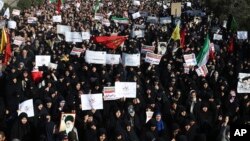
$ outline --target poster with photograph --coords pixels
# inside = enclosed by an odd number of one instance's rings
[[[239,73],[238,78],[237,92],[240,93],[250,93],[250,73]]]
[[[158,53],[156,54],[164,55],[166,53],[167,49],[167,42],[158,42]]]
[[[68,134],[74,127],[75,119],[75,115],[76,117],[75,113],[62,113],[61,116],[59,130],[59,132],[64,132]]]

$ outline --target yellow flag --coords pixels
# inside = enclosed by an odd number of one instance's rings
[[[2,53],[5,48],[5,47],[7,43],[7,37],[6,32],[4,27],[2,30],[1,40],[0,49],[0,53]]]
[[[175,28],[171,36],[172,39],[176,41],[176,40],[180,40],[180,30],[179,23],[178,23]]]

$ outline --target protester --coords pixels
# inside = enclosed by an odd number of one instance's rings
[[[152,0],[129,1],[113,0],[92,1],[88,0],[62,1],[46,0],[42,5],[36,6],[20,11],[20,15],[11,14],[0,17],[4,23],[1,36],[0,85],[0,140],[14,140],[31,141],[36,140],[59,141],[67,140],[72,141],[153,141],[190,141],[213,140],[224,141],[230,139],[229,133],[230,125],[235,123],[250,124],[250,101],[249,97],[250,47],[248,39],[237,39],[237,30],[231,16],[227,21],[227,26],[223,25],[224,20],[218,18],[213,12],[196,0],[191,1],[177,0],[169,2]],[[82,96],[93,96],[104,92],[104,88],[115,86],[118,82],[136,82],[135,89],[131,94],[136,90],[135,97],[115,97],[111,100],[106,100],[104,96],[98,105],[90,105],[96,102],[95,98],[88,99],[86,103],[82,103]],[[26,113],[20,113],[21,104],[29,99],[33,100],[34,117]],[[177,13],[181,9],[180,16],[171,13],[171,2],[182,2],[181,8],[177,8]],[[182,55],[195,54],[195,64],[190,55],[191,61]],[[65,122],[67,129],[60,131],[60,122]],[[101,58],[104,54],[115,55],[108,59]],[[239,75],[243,87],[237,87]],[[147,58],[151,55],[159,55],[151,60]],[[214,34],[222,35],[222,39],[215,38]],[[91,108],[84,110],[88,101]],[[126,86],[123,91],[133,88]],[[97,55],[89,55],[89,53],[100,53]],[[123,57],[133,55],[132,59]],[[22,108],[27,112],[31,108]],[[10,23],[15,20],[16,25]],[[115,54],[121,57],[116,59]],[[49,60],[44,55],[50,56]],[[95,108],[102,105],[100,109]],[[102,63],[103,59],[107,63]]]

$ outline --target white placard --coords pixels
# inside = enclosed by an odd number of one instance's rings
[[[145,31],[143,30],[135,30],[133,31],[132,32],[132,38],[136,37],[139,38],[143,38],[145,35]]]
[[[133,29],[136,29],[145,30],[146,26],[147,25],[142,24],[144,25],[134,24],[133,27]]]
[[[187,63],[183,63],[184,71],[185,74],[189,74],[190,68],[190,67],[185,64]]]
[[[65,34],[67,32],[71,32],[71,26],[61,25],[57,25],[57,33],[60,34]]]
[[[167,24],[172,22],[171,17],[160,17],[160,23],[163,24]]]
[[[151,111],[147,111],[146,114],[146,124],[153,116],[154,112]]]
[[[51,60],[51,56],[49,55],[36,55],[35,57],[36,65],[37,67],[45,65],[46,66],[48,66]]]
[[[81,32],[72,32],[72,41],[76,43],[77,42],[82,42],[82,39]]]
[[[54,63],[49,63],[48,66],[48,68],[55,69],[56,71],[58,64]]]
[[[115,64],[119,64],[121,59],[121,58],[120,54],[106,54],[106,64],[113,64],[111,65]]]
[[[73,48],[70,54],[71,55],[75,55],[80,56],[80,55],[84,50],[85,49],[74,47]]]
[[[240,93],[250,93],[250,73],[239,73],[238,78],[237,92]]]
[[[16,21],[8,21],[8,28],[13,29],[15,29],[17,25]]]
[[[115,87],[104,87],[103,90],[103,95],[104,101],[112,100],[116,100],[122,98],[122,97],[117,95],[115,92]]]
[[[106,64],[106,52],[102,51],[96,51],[86,50],[85,59],[85,60],[87,63],[100,64]]]
[[[110,21],[107,19],[103,19],[102,21],[102,25],[104,25],[108,27],[111,25]]]
[[[187,54],[183,55],[185,62],[187,66],[193,66],[197,65],[197,63],[196,58],[194,53],[190,54]]]
[[[20,46],[25,40],[24,38],[20,36],[16,36],[14,39],[13,44]]]
[[[140,12],[135,12],[137,13],[132,14],[133,19],[137,19],[137,18],[141,17]]]
[[[4,20],[0,21],[0,28],[1,30],[4,26],[5,27],[6,22],[7,21]]]
[[[159,18],[155,16],[148,16],[147,18],[147,22],[155,24],[159,22]]]
[[[237,38],[240,39],[244,39],[242,40],[248,39],[248,32],[246,31],[237,31]]]
[[[65,41],[68,42],[74,42],[74,43],[78,42],[82,42],[82,39],[81,32],[66,32],[65,35]]]
[[[117,95],[128,98],[136,98],[136,82],[115,82],[115,91]]]
[[[52,17],[53,22],[61,23],[62,22],[62,18],[61,15],[56,15],[58,16],[53,16],[53,19]]]
[[[29,116],[27,117],[34,117],[34,112],[33,99],[28,99],[30,100],[27,100],[19,104],[18,112],[18,116],[19,115],[24,112],[25,113]]]
[[[218,34],[214,34],[213,39],[214,40],[222,40],[222,35]]]
[[[133,5],[138,6],[140,6],[140,1],[136,0],[134,0],[133,3]]]
[[[125,66],[140,66],[140,54],[131,54],[123,53],[122,56],[122,61]]]
[[[162,55],[155,54],[153,53],[147,52],[146,56],[145,61],[146,62],[157,65],[159,65],[160,61],[161,61]]]
[[[193,6],[192,5],[192,3],[190,2],[186,2],[186,6],[189,7]]]
[[[90,110],[94,109],[96,110],[103,109],[103,98],[101,93],[99,94],[85,94],[81,95],[81,102],[82,110]]]
[[[100,13],[96,13],[94,17],[95,20],[101,21],[103,19],[103,15]]]
[[[35,23],[36,23],[38,19],[35,17],[28,17],[27,23],[32,23],[30,24]]]
[[[20,14],[20,10],[16,9],[13,9],[12,14],[13,15],[19,16]]]
[[[90,32],[82,32],[82,40],[89,40],[91,36]]]
[[[201,66],[198,68],[196,70],[197,75],[200,76],[207,77],[205,76],[209,73],[208,72],[206,65],[202,65],[204,66]]]

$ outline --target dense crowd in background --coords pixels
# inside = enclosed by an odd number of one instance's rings
[[[124,17],[124,10],[128,13],[129,21],[128,25],[111,22],[111,26],[106,26],[93,18],[95,14],[94,8],[97,2],[91,0],[65,1],[61,10],[62,20],[61,25],[70,25],[73,31],[80,32],[89,31],[92,37],[99,36],[109,36],[114,33],[120,36],[127,36],[123,46],[116,49],[109,49],[100,44],[96,44],[93,40],[86,40],[80,43],[72,43],[66,42],[64,36],[56,33],[56,23],[52,23],[52,16],[60,14],[56,11],[58,4],[47,1],[41,6],[33,6],[28,9],[22,10],[20,16],[12,16],[8,19],[0,15],[0,20],[13,20],[17,22],[17,29],[7,29],[12,43],[15,36],[22,36],[26,40],[20,47],[11,43],[12,55],[6,66],[1,63],[0,70],[0,141],[5,136],[6,140],[31,141],[155,141],[230,141],[230,124],[250,124],[250,105],[249,95],[236,93],[239,72],[250,73],[250,46],[248,40],[235,40],[233,51],[228,51],[229,42],[231,35],[235,36],[230,28],[224,27],[223,22],[207,8],[202,6],[199,0],[193,1],[191,7],[187,7],[184,1],[180,18],[180,27],[186,29],[185,48],[180,48],[179,41],[169,40],[176,25],[175,21],[176,17],[172,16],[172,23],[166,24],[154,24],[146,22],[146,17],[133,19],[130,12],[145,11],[154,16],[163,17],[170,16],[170,8],[162,7],[162,1],[150,0],[141,0],[141,6],[133,6],[130,0],[101,0],[102,5],[97,12],[102,14],[108,19],[114,17]],[[147,63],[142,59],[139,67],[129,67],[122,64],[114,65],[103,65],[86,63],[84,58],[86,50],[105,51],[111,54],[120,54],[124,52],[129,54],[140,53],[142,45],[152,45],[157,46],[157,42],[168,42],[166,53],[162,57],[159,65],[154,65]],[[123,98],[112,101],[104,101],[104,110],[97,110],[81,111],[80,94],[89,94],[102,93],[104,86],[113,86],[116,81],[137,83],[136,98]],[[183,54],[198,53],[202,48],[206,35],[210,36],[210,41],[215,44],[215,57],[207,62],[208,73],[206,77],[198,76],[195,71],[196,67],[192,67],[188,73],[184,73],[184,61]],[[44,73],[42,80],[37,83],[32,80],[31,73],[35,66],[35,55],[51,55],[51,62],[58,64],[57,70],[44,66],[38,68]],[[61,113],[76,113],[74,129],[67,134],[58,133]],[[34,99],[35,117],[28,117],[26,113],[17,114],[18,104],[28,99]],[[146,24],[144,38],[131,37],[131,33],[134,24]],[[199,22],[194,22],[194,16],[184,12],[188,10],[199,10],[205,13]],[[215,27],[220,29],[219,33],[223,36],[223,40],[217,41],[212,39]],[[85,49],[80,55],[69,55],[73,47]],[[153,117],[146,124],[146,111],[154,111]],[[27,24],[27,17],[38,17],[37,23]],[[41,11],[41,15],[36,15],[37,11]],[[76,3],[81,3],[78,8]]]

